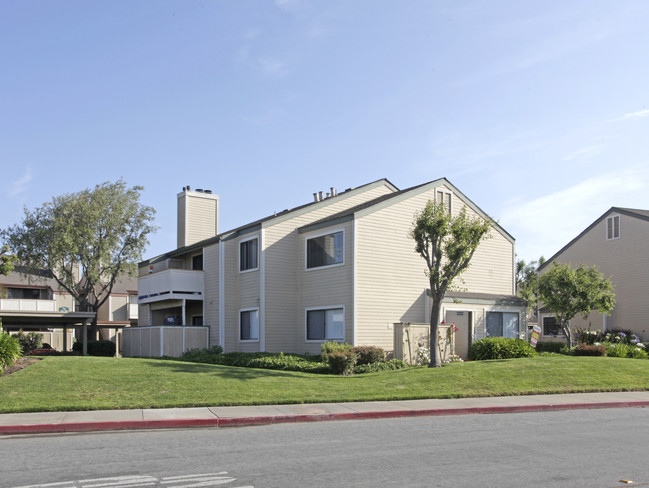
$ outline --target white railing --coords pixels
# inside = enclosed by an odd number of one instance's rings
[[[0,299],[0,310],[11,311],[44,311],[51,312],[56,310],[56,300],[26,299],[21,299],[7,298],[5,299]]]
[[[138,279],[138,298],[140,303],[143,303],[173,298],[183,298],[202,299],[204,291],[204,284],[203,271],[189,270],[170,269],[143,276]]]

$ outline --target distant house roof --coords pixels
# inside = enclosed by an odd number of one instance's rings
[[[635,209],[619,207],[612,207],[604,213],[589,226],[552,256],[539,266],[539,270],[543,269],[549,265],[557,257],[592,229],[611,213],[616,213],[640,219],[649,222],[649,210]]]

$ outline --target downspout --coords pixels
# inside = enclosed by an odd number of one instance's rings
[[[260,298],[259,321],[259,330],[260,352],[266,352],[265,311],[265,235],[265,230],[262,226],[260,230],[259,244],[260,260]]]
[[[357,235],[357,222],[355,214],[352,221],[352,254],[353,266],[352,289],[352,316],[351,341],[352,346],[356,346],[357,326],[357,321],[358,317],[357,310]]]
[[[224,305],[224,241],[220,239],[219,244],[219,345],[225,349],[224,338],[224,320],[225,316]]]

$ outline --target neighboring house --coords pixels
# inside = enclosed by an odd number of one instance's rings
[[[415,250],[415,241],[409,237],[415,212],[422,210],[428,200],[442,201],[454,216],[465,206],[471,215],[488,216],[444,178],[401,191],[385,178],[338,194],[334,188],[326,195],[316,193],[312,202],[222,233],[218,231],[219,197],[208,192],[185,189],[178,195],[178,249],[140,263],[138,291],[140,326],[201,326],[209,328],[209,345],[222,345],[225,351],[319,353],[321,343],[328,340],[343,341],[356,345],[373,345],[394,351],[394,323],[427,323],[431,305],[426,292],[428,285],[424,260]],[[525,336],[525,302],[514,295],[514,239],[495,222],[490,238],[480,244],[469,268],[456,285],[463,290],[447,293],[442,317],[457,326],[456,351],[464,356],[472,340],[488,335],[514,337]],[[162,354],[163,336],[157,335],[147,342],[152,355]]]
[[[28,273],[24,267],[17,266],[8,276],[0,275],[0,317],[4,330],[11,332],[24,331],[34,331],[42,333],[45,341],[58,350],[70,350],[74,339],[74,331],[81,328],[84,324],[88,325],[94,316],[93,312],[80,312],[74,298],[60,286],[45,270],[37,275]],[[119,330],[125,327],[137,325],[137,278],[123,278],[116,283],[112,293],[97,314],[99,330],[102,338],[114,340]]]
[[[605,331],[615,329],[630,330],[644,340],[649,340],[649,276],[649,211],[625,208],[612,207],[575,238],[538,268],[541,275],[555,262],[567,263],[574,267],[581,265],[594,266],[610,280],[614,287],[616,305],[610,316],[595,311],[585,320],[581,317],[575,317],[570,323],[573,330],[577,328],[588,328]],[[550,310],[541,308],[539,315],[539,322],[542,328],[543,339],[548,340],[558,336],[563,337]]]

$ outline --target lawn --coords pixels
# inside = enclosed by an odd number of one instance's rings
[[[151,359],[83,357],[47,357],[20,371],[0,378],[0,413],[18,412],[235,405],[302,403],[520,395],[550,393],[645,390],[649,389],[649,361],[606,357],[543,356],[536,358],[456,363],[437,369],[421,367],[350,377],[231,367]]]

